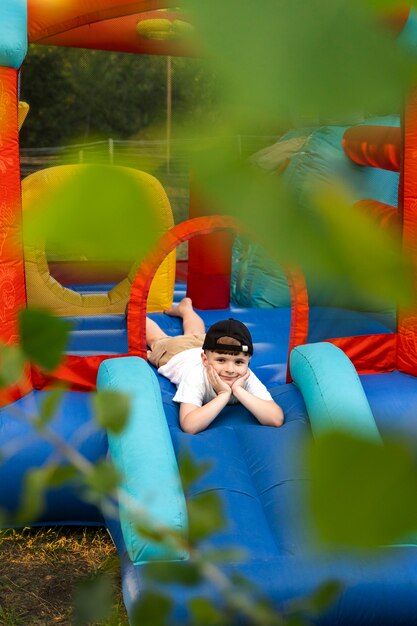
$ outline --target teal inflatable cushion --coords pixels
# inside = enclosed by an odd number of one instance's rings
[[[354,434],[373,441],[381,441],[379,433],[369,404],[358,375],[352,363],[343,351],[331,343],[321,342],[312,344],[301,345],[293,349],[290,356],[290,369],[293,380],[302,393],[306,406],[314,436],[316,437],[327,432],[336,430]]]
[[[250,162],[269,173],[276,164],[274,176],[284,157],[288,156],[288,164],[280,176],[280,182],[292,192],[295,201],[303,210],[312,213],[310,194],[313,183],[319,183],[322,190],[327,187],[333,193],[335,184],[346,190],[352,203],[365,199],[373,199],[397,207],[399,173],[357,165],[346,156],[342,148],[342,139],[347,126],[322,126],[315,128],[306,128],[291,131],[282,136],[276,144],[253,155]],[[232,298],[239,306],[256,307],[278,307],[289,306],[290,300],[288,285],[282,268],[259,247],[242,242],[236,242],[233,257]],[[316,268],[303,267],[309,294],[309,306],[331,306],[371,312],[394,310],[393,303],[359,294],[347,281],[341,281],[339,277],[334,281],[328,280],[327,284],[317,280]],[[364,120],[363,124],[394,126],[399,126],[399,116],[387,116]],[[298,148],[291,151],[286,150],[287,143]]]
[[[27,51],[27,0],[1,0],[0,5],[0,66],[17,69],[21,66],[26,55]]]
[[[185,537],[188,529],[186,504],[172,443],[162,404],[160,389],[156,376],[146,361],[137,357],[124,357],[106,360],[100,365],[96,387],[130,394],[132,404],[128,424],[120,434],[108,433],[109,447],[112,461],[124,478],[119,490],[129,498],[131,504],[127,504],[120,500],[119,507],[122,532],[130,558],[136,564],[154,560],[182,560],[188,557],[183,550],[167,545],[154,542],[147,537],[140,534],[135,527],[135,508],[145,509],[157,528],[162,526]]]
[[[275,261],[264,252],[261,247],[242,237],[237,237],[234,243],[232,257],[232,268],[231,295],[233,302],[243,307],[258,308],[279,308],[291,306],[291,297],[286,275],[280,268]]]
[[[417,57],[417,11],[415,7],[411,7],[407,21],[404,27],[401,32],[397,37],[397,41],[400,45],[407,53]]]

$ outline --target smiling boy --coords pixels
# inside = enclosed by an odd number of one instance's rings
[[[283,411],[274,401],[266,388],[249,368],[250,359],[253,353],[253,344],[249,330],[242,322],[233,319],[223,320],[212,325],[205,334],[204,321],[195,313],[190,298],[183,298],[180,303],[165,312],[170,315],[182,318],[184,335],[173,337],[167,336],[154,321],[147,318],[146,339],[150,349],[148,353],[149,361],[158,368],[158,372],[178,386],[173,400],[180,403],[180,425],[184,431],[193,434],[200,432],[212,423],[226,405],[239,402],[248,409],[261,424],[279,427],[283,422]]]

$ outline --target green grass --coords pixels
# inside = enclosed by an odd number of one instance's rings
[[[24,616],[18,611],[12,608],[8,610],[0,606],[0,623],[3,626],[23,626],[25,622]]]

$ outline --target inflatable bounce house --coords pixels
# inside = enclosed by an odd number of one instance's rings
[[[32,366],[24,385],[5,391],[0,412],[0,509],[13,513],[18,508],[25,472],[56,460],[56,452],[27,422],[18,420],[20,413],[35,415],[48,393],[51,381],[64,381],[68,388],[50,425],[53,431],[93,463],[109,457],[123,473],[123,490],[133,503],[144,506],[158,523],[187,534],[187,504],[178,470],[177,457],[185,450],[198,462],[209,461],[210,470],[193,484],[187,495],[188,503],[206,493],[217,492],[224,507],[227,526],[210,538],[208,547],[241,546],[247,558],[220,566],[228,575],[240,575],[257,585],[277,609],[284,612],[289,603],[309,595],[323,582],[338,579],[343,589],[329,610],[312,620],[316,624],[347,626],[409,625],[417,623],[417,546],[380,547],[379,558],[370,559],[364,554],[314,554],[309,550],[302,526],[304,486],[310,477],[300,453],[304,441],[334,426],[349,429],[377,442],[393,431],[416,437],[417,373],[417,319],[415,311],[352,305],[344,293],[329,307],[321,293],[308,294],[310,277],[288,272],[286,292],[275,292],[284,280],[245,240],[239,242],[232,276],[230,242],[237,226],[229,217],[201,216],[193,206],[191,219],[174,227],[167,196],[156,179],[135,169],[125,172],[141,195],[145,192],[161,218],[161,238],[152,252],[119,283],[107,291],[64,286],[51,276],[44,245],[23,246],[20,227],[36,196],[68,178],[82,175],[83,166],[51,168],[20,182],[18,125],[19,117],[18,86],[19,70],[25,58],[27,42],[154,54],[188,54],[184,45],[174,39],[148,39],[141,34],[163,17],[164,28],[179,19],[179,12],[159,12],[164,6],[159,0],[2,0],[0,7],[0,334],[5,345],[18,341],[17,313],[28,306],[43,306],[74,324],[65,360],[50,376]],[[207,325],[226,317],[236,316],[250,327],[255,347],[251,366],[285,412],[285,424],[280,428],[262,426],[240,405],[228,406],[209,428],[195,436],[180,430],[177,405],[172,401],[174,387],[147,363],[144,332],[146,311],[170,334],[181,333],[180,320],[161,313],[187,289]],[[253,158],[259,167],[268,162],[285,177],[302,179],[308,169],[339,167],[338,175],[352,179],[352,187],[382,228],[395,224],[401,230],[404,249],[413,255],[417,239],[417,95],[410,95],[402,122],[382,120],[349,128],[312,129],[287,135],[276,146]],[[50,490],[41,518],[24,520],[29,525],[106,525],[120,555],[124,601],[130,618],[146,586],[142,565],[151,560],[182,559],[186,556],[136,533],[126,501],[121,499],[117,518],[82,498],[74,483]],[[93,421],[91,397],[97,387],[130,393],[132,405],[127,428],[119,435],[104,432]],[[194,589],[173,585],[171,624],[187,624],[187,600],[194,595],[206,597],[215,604],[222,601],[215,587],[206,582]],[[190,239],[188,286],[175,283],[175,246]],[[401,35],[412,40],[416,22],[413,10],[402,13]],[[225,255],[213,259],[210,254],[217,236]]]

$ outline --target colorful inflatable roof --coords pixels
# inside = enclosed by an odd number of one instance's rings
[[[0,66],[19,68],[25,58],[28,42],[73,47],[109,50],[124,52],[181,56],[190,56],[195,54],[195,47],[190,36],[192,30],[185,15],[177,10],[164,10],[165,2],[158,0],[93,0],[86,2],[82,0],[2,0],[0,8]]]
[[[167,3],[160,0],[103,0],[94,0],[87,2],[83,0],[28,0],[28,41],[51,45],[57,45],[138,53],[187,56],[194,53],[191,45],[188,41],[190,31],[186,28],[187,20],[183,13],[176,10],[163,10]],[[156,28],[147,28],[143,26],[145,22]]]
[[[166,6],[166,0],[2,0],[0,8],[0,66],[19,68],[25,57],[28,43],[110,50],[124,52],[181,56],[193,56],[198,51],[192,36],[192,28],[185,13],[181,11],[181,0],[177,0],[175,9]],[[416,12],[408,7],[403,7],[383,18],[398,35],[400,40],[410,48],[417,49],[417,23]]]

